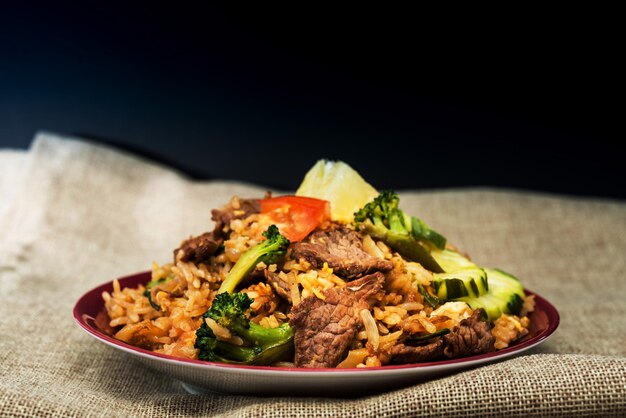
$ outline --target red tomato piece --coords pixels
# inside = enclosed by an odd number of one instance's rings
[[[314,198],[288,195],[265,199],[261,200],[261,213],[266,214],[276,225],[281,233],[292,242],[300,241],[316,228],[320,224],[330,218],[330,202],[323,200]]]

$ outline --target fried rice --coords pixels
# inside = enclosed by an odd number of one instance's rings
[[[203,322],[203,315],[210,307],[229,271],[243,253],[263,240],[262,234],[272,222],[262,214],[254,213],[246,217],[233,219],[224,228],[228,235],[223,244],[223,249],[202,262],[184,261],[184,250],[177,251],[172,262],[162,265],[153,262],[151,281],[165,281],[157,290],[148,291],[144,285],[134,288],[121,288],[117,280],[113,280],[113,290],[102,294],[110,326],[115,330],[114,337],[129,344],[156,352],[183,358],[198,359],[198,351],[194,346],[196,331]],[[394,268],[385,274],[383,291],[371,309],[364,309],[359,312],[361,324],[350,344],[346,356],[336,367],[371,367],[390,364],[390,350],[408,335],[419,333],[432,333],[457,326],[463,320],[471,317],[474,311],[465,302],[447,302],[435,307],[426,302],[419,289],[420,285],[432,293],[432,273],[416,262],[410,261],[393,250],[384,242],[362,234],[363,248],[369,255],[392,262]],[[317,269],[304,259],[296,259],[289,249],[281,265],[258,263],[255,272],[266,270],[276,274],[287,284],[291,303],[287,303],[262,276],[242,285],[239,290],[253,299],[250,320],[266,328],[274,328],[289,322],[291,309],[307,298],[324,299],[324,292],[336,287],[346,287],[347,280],[337,276],[327,264]],[[534,308],[532,298],[526,298],[523,313],[518,316],[504,314],[494,323],[491,331],[495,339],[494,349],[503,349],[528,333],[530,321],[526,315]],[[239,207],[239,198],[233,197],[228,206]],[[289,362],[279,362],[280,366],[293,365]],[[221,338],[235,338],[226,334]],[[146,296],[151,291],[151,299]]]

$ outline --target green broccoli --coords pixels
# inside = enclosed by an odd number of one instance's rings
[[[235,364],[256,365],[268,365],[289,358],[293,355],[293,329],[286,323],[276,328],[265,328],[249,320],[246,313],[253,301],[246,293],[220,293],[215,298],[210,308],[203,316],[203,322],[201,326],[196,332],[196,339],[194,347],[199,350],[198,359],[203,360]],[[238,346],[235,342],[219,340],[206,322],[206,318],[210,318],[223,327],[227,328],[233,336],[241,338],[242,344]]]
[[[218,293],[226,292],[232,293],[240,282],[254,269],[259,262],[263,262],[267,265],[277,263],[283,258],[291,242],[281,234],[275,225],[271,225],[263,234],[266,240],[256,245],[241,255],[238,260],[229,272],[226,278],[221,285]]]
[[[356,229],[383,241],[400,253],[412,260],[420,263],[426,268],[434,272],[443,272],[443,270],[429,253],[428,246],[432,245],[438,248],[445,247],[446,239],[419,219],[408,215],[399,208],[399,196],[390,189],[382,192],[375,198],[354,214],[354,220]]]

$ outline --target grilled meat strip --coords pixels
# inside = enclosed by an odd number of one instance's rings
[[[180,250],[183,250],[183,254],[180,259],[185,262],[190,261],[196,263],[198,263],[206,261],[213,255],[223,242],[224,239],[216,238],[214,232],[206,232],[199,236],[190,238],[184,241],[183,242],[180,247],[174,250],[174,260]]]
[[[212,209],[212,220],[216,223],[212,232],[206,232],[198,236],[190,238],[182,242],[180,247],[174,250],[174,258],[175,262],[178,251],[183,250],[181,261],[199,263],[206,261],[213,255],[222,244],[224,240],[228,238],[230,222],[235,219],[242,219],[254,213],[260,213],[260,200],[256,199],[232,199],[226,206],[221,209]]]
[[[422,346],[412,346],[401,344],[396,345],[391,348],[389,353],[392,358],[392,362],[400,364],[406,364],[424,362],[434,359],[443,355],[444,347],[443,339],[439,338],[433,342]]]
[[[490,324],[482,319],[483,313],[483,309],[476,309],[471,317],[463,320],[448,334],[443,336],[445,345],[444,354],[450,358],[461,357],[486,353],[494,350],[495,337],[490,333]]]
[[[255,213],[260,213],[261,209],[261,204],[259,199],[243,199],[233,198],[226,206],[221,209],[214,209],[211,211],[212,215],[212,220],[215,221],[215,226],[213,231],[214,237],[224,239],[228,237],[229,233],[229,226],[231,221],[235,219],[243,219]]]
[[[349,283],[343,288],[331,288],[323,293],[325,300],[312,296],[305,299],[292,309],[290,324],[295,330],[295,366],[313,368],[334,368],[345,356],[351,342],[361,325],[360,310],[371,308],[370,301],[382,288],[385,279],[383,273],[377,272]]]
[[[352,279],[378,271],[385,272],[392,270],[394,266],[392,262],[374,257],[364,251],[362,241],[359,233],[344,226],[336,226],[326,229],[316,230],[303,240],[293,245],[292,256],[296,259],[303,258],[316,268],[322,268],[325,262],[333,271],[337,275],[346,279]]]
[[[422,362],[445,356],[449,358],[454,358],[481,354],[494,351],[494,345],[495,339],[490,331],[490,324],[482,319],[483,313],[483,309],[476,309],[472,316],[461,321],[450,333],[438,338],[427,345],[413,346],[403,344],[399,344],[393,347],[390,351],[392,362],[401,364]]]
[[[292,303],[290,289],[289,284],[284,280],[276,273],[265,269],[263,273],[267,282],[271,285],[275,292],[277,294],[285,300],[290,303]]]

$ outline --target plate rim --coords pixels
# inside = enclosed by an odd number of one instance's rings
[[[274,374],[281,374],[309,376],[316,375],[335,375],[378,374],[392,372],[439,371],[461,365],[473,366],[494,360],[508,358],[527,350],[547,340],[558,328],[560,321],[560,315],[554,305],[537,293],[524,288],[525,293],[535,296],[535,302],[539,304],[550,320],[547,328],[534,337],[513,346],[498,351],[467,357],[418,363],[361,368],[305,368],[272,366],[237,365],[177,357],[166,354],[158,353],[130,345],[105,334],[89,324],[89,320],[93,321],[94,317],[85,313],[81,307],[96,293],[100,294],[108,288],[112,288],[113,279],[95,287],[86,292],[78,299],[73,308],[73,317],[76,324],[94,338],[103,343],[131,354],[138,355],[143,358],[208,370],[214,370],[247,373],[254,372]],[[143,271],[137,273],[117,278],[119,282],[136,280],[139,284],[143,279],[149,282],[151,271]],[[102,302],[100,308],[104,307],[104,301],[100,298]]]

